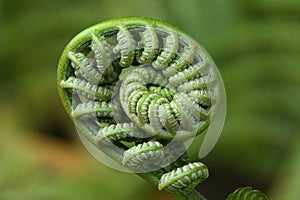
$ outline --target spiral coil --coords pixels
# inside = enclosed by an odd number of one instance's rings
[[[141,18],[122,19],[117,22],[104,24],[99,27],[92,27],[78,36],[67,47],[62,57],[59,65],[63,71],[58,78],[60,93],[63,98],[66,109],[78,127],[84,127],[88,130],[85,135],[90,142],[99,147],[104,146],[117,146],[118,154],[122,157],[121,164],[131,170],[136,170],[140,173],[144,170],[152,171],[163,167],[170,166],[166,172],[171,171],[160,178],[159,189],[173,192],[178,189],[187,190],[194,187],[208,177],[207,168],[201,163],[189,163],[184,155],[186,150],[182,142],[203,132],[210,124],[214,114],[214,110],[219,94],[219,83],[220,79],[217,69],[205,50],[189,37],[173,27],[157,21]],[[186,166],[180,167],[183,163]]]

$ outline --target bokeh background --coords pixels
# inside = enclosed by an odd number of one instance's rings
[[[208,199],[216,200],[223,199],[237,187],[250,185],[267,193],[270,197],[280,200],[300,200],[300,75],[300,0],[294,0],[171,0],[82,0],[0,0],[0,6],[0,200],[77,200],[81,199],[90,200],[98,199],[105,200],[152,199],[171,200],[168,196],[157,191],[154,187],[135,175],[115,171],[99,163],[84,149],[70,120],[63,109],[56,88],[56,69],[59,57],[64,47],[78,32],[91,25],[112,18],[128,16],[146,16],[169,22],[183,30],[205,47],[215,61],[223,77],[227,93],[228,107],[224,130],[219,141],[211,153],[202,160],[210,169],[210,178],[198,188]]]

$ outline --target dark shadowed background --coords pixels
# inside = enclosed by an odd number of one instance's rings
[[[267,193],[270,197],[280,200],[300,200],[300,75],[300,0],[213,0],[209,1],[199,0],[106,0],[64,0],[0,0],[0,7],[0,200],[75,200],[83,199],[87,200],[170,199],[167,195],[157,192],[155,188],[137,176],[118,172],[103,165],[90,156],[78,139],[76,131],[61,104],[56,87],[56,69],[59,57],[64,47],[78,32],[91,25],[112,18],[128,16],[145,16],[166,21],[180,28],[194,38],[209,52],[219,68],[226,87],[228,107],[224,130],[219,141],[211,153],[202,160],[210,168],[210,178],[198,188],[208,199],[214,200],[223,199],[237,187],[250,185]]]

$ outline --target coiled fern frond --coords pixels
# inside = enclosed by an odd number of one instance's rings
[[[176,28],[161,22],[144,18],[125,18],[102,23],[85,30],[74,38],[66,48],[61,57],[58,70],[58,79],[59,91],[65,108],[79,128],[88,129],[90,131],[81,131],[90,142],[96,145],[108,136],[114,144],[119,143],[118,147],[126,151],[139,143],[132,141],[132,137],[139,135],[154,141],[161,142],[164,146],[174,140],[185,140],[203,132],[210,124],[216,109],[222,87],[222,80],[214,63],[204,49],[191,38]],[[133,127],[129,129],[121,128],[123,123],[130,123]],[[123,142],[134,142],[133,146]]]
[[[176,28],[160,21],[144,18],[125,18],[107,21],[91,27],[78,34],[67,46],[61,56],[58,68],[58,83],[59,93],[66,110],[74,122],[80,135],[84,136],[87,141],[110,157],[125,169],[138,173],[143,177],[155,183],[159,189],[167,192],[179,199],[206,199],[194,189],[197,185],[208,178],[208,168],[200,162],[191,163],[186,153],[186,141],[205,131],[215,119],[220,99],[224,98],[224,90],[222,80],[217,68],[207,52],[194,40]]]

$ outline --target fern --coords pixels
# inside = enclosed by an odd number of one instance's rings
[[[66,110],[74,120],[78,130],[93,144],[121,165],[158,185],[159,190],[163,190],[171,194],[176,199],[203,199],[205,198],[193,189],[208,177],[208,168],[200,162],[191,163],[186,159],[184,143],[189,139],[206,130],[213,119],[218,106],[218,102],[224,90],[221,78],[215,64],[205,50],[191,38],[172,26],[155,20],[144,18],[124,18],[101,23],[85,30],[73,39],[67,46],[60,59],[58,73],[59,92]],[[83,119],[87,117],[95,119],[91,121]]]

